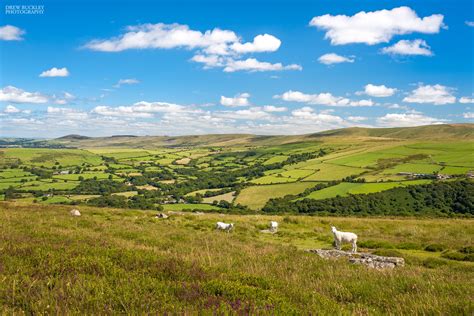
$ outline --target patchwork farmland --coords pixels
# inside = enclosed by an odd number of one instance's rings
[[[2,199],[43,204],[87,204],[101,206],[119,206],[152,209],[223,211],[234,209],[244,212],[259,212],[269,200],[292,196],[295,201],[310,199],[318,200],[376,193],[398,188],[406,188],[471,178],[474,168],[474,143],[470,137],[459,138],[455,132],[461,127],[452,126],[453,135],[440,135],[437,141],[410,137],[390,138],[386,135],[360,137],[361,130],[344,131],[342,136],[327,136],[330,132],[293,138],[267,137],[263,144],[261,139],[235,136],[225,140],[230,146],[222,146],[222,136],[201,136],[196,145],[184,144],[165,146],[161,138],[156,138],[156,144],[149,141],[140,148],[115,143],[117,137],[110,139],[98,139],[68,137],[47,141],[51,144],[76,148],[5,148],[0,150],[0,190]],[[464,125],[463,129],[472,134],[472,125]],[[437,129],[433,126],[415,128],[419,130]],[[400,129],[399,133],[407,133],[414,129]],[[458,138],[455,142],[448,141],[451,137]],[[139,136],[134,143],[141,144]]]

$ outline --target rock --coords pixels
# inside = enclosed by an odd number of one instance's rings
[[[78,209],[74,209],[70,211],[70,215],[73,216],[81,216],[81,214],[79,210]]]
[[[277,231],[269,229],[264,229],[266,230],[260,230],[261,234],[262,233],[274,234],[278,232]]]
[[[325,259],[329,259],[348,258],[348,261],[354,264],[362,264],[367,266],[371,268],[380,269],[392,269],[396,267],[400,267],[405,265],[405,262],[404,258],[396,257],[388,257],[380,256],[368,253],[355,253],[332,249],[333,250],[315,249],[311,249],[307,251],[313,253],[314,253]]]

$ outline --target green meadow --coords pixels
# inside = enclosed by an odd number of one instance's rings
[[[321,199],[332,198],[338,196],[346,196],[350,194],[366,194],[379,192],[391,189],[397,187],[415,185],[426,184],[432,182],[429,180],[415,180],[411,181],[392,182],[370,183],[352,183],[344,182],[337,185],[333,186],[317,191],[311,193],[304,198],[317,199]]]
[[[237,198],[235,202],[249,207],[250,209],[257,210],[263,207],[267,201],[271,198],[283,197],[283,196],[291,194],[297,194],[301,193],[305,190],[315,185],[315,183],[307,182],[299,182],[294,184],[279,184],[267,185],[251,186],[246,188],[241,191]]]
[[[0,310],[3,314],[38,313],[65,314],[85,313],[98,314],[133,314],[145,312],[155,314],[308,314],[421,314],[468,315],[474,312],[472,303],[474,262],[458,260],[464,255],[466,245],[472,244],[474,222],[470,220],[438,219],[286,217],[282,216],[205,214],[173,215],[166,220],[155,219],[153,212],[84,207],[80,208],[82,216],[77,218],[69,216],[70,206],[32,205],[0,202]],[[360,250],[405,257],[406,266],[387,271],[380,271],[343,261],[327,261],[303,250],[314,248],[331,248],[330,224],[359,234]],[[233,222],[236,228],[230,233],[214,231],[215,221]],[[260,233],[270,220],[277,220],[281,227],[276,235]]]

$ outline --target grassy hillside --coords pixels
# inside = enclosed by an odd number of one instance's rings
[[[215,135],[196,135],[171,137],[165,136],[142,136],[138,137],[134,136],[88,137],[83,138],[76,136],[68,136],[48,141],[52,144],[59,144],[71,147],[87,148],[96,147],[143,148],[172,147],[201,146],[225,146],[248,145],[270,145],[302,141],[305,138],[301,136],[262,136],[246,134],[219,134]]]
[[[416,139],[435,140],[450,139],[469,140],[474,138],[474,124],[443,124],[439,125],[434,125],[410,127],[388,128],[361,128],[357,127],[334,130],[317,133],[308,136],[317,138],[324,137],[331,137],[348,138],[361,137],[401,139]]]
[[[82,217],[71,217],[67,206],[24,205],[16,203],[0,203],[0,314],[39,313],[64,314],[86,313],[91,314],[180,313],[302,314],[442,314],[447,315],[472,314],[474,262],[452,260],[465,255],[457,250],[472,244],[474,222],[470,220],[425,220],[330,218],[264,216],[175,215],[166,220],[156,220],[150,212],[81,207]],[[405,257],[408,266],[391,271],[378,271],[344,262],[326,261],[302,250],[317,247],[331,247],[330,225],[358,233],[361,250],[395,254]],[[228,234],[215,231],[213,226],[217,220],[236,223],[235,231]],[[273,235],[258,232],[272,220],[280,221],[280,231]]]
[[[470,140],[474,139],[474,124],[445,124],[425,126],[396,128],[350,128],[328,131],[306,135],[286,136],[263,136],[244,134],[225,134],[178,136],[174,137],[164,136],[143,136],[139,137],[127,135],[122,136],[100,137],[95,138],[78,135],[70,135],[49,141],[49,143],[81,148],[96,147],[115,147],[138,148],[173,147],[198,146],[235,146],[239,145],[266,146],[290,143],[330,139],[335,140],[359,138],[364,139],[377,138],[382,139],[409,140],[413,139],[436,140],[451,139],[466,140]]]

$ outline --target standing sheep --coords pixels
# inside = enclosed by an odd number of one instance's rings
[[[269,228],[270,232],[276,233],[278,230],[278,222],[274,221],[270,221],[270,223]]]
[[[358,238],[356,234],[349,232],[345,232],[337,231],[336,227],[332,226],[331,228],[334,235],[335,242],[337,250],[341,250],[341,244],[344,242],[351,243],[352,245],[352,251],[353,253],[357,252],[357,238]]]
[[[217,222],[216,225],[216,229],[218,230],[222,230],[228,232],[229,232],[234,229],[234,224],[232,223],[228,224],[223,222]]]

